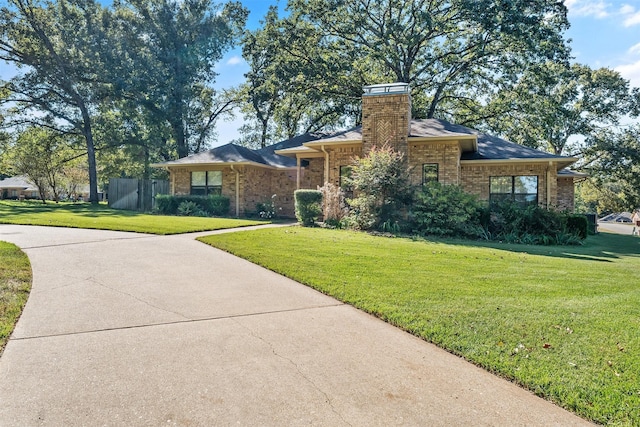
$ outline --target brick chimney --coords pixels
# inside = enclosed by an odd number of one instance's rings
[[[362,128],[363,154],[367,154],[373,146],[381,146],[387,143],[395,150],[407,156],[407,138],[410,133],[411,107],[410,89],[408,83],[391,83],[365,86],[364,85],[362,99]]]

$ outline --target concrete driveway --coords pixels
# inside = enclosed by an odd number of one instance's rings
[[[31,259],[34,281],[30,299],[0,361],[0,426],[227,426],[291,426],[306,425],[349,426],[528,425],[550,426],[589,425],[582,420],[516,386],[366,314],[290,280],[194,240],[192,235],[159,236],[103,231],[6,225],[0,225],[0,239],[20,245]]]

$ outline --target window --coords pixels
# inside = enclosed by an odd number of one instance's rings
[[[490,178],[490,203],[497,202],[504,200],[511,200],[523,204],[537,204],[538,200],[538,176],[499,176]]]
[[[436,163],[429,163],[423,164],[422,179],[422,184],[424,185],[431,182],[437,182],[439,179],[438,173],[438,169],[439,165]]]
[[[195,171],[191,173],[191,188],[190,195],[220,195],[222,188],[222,171]]]

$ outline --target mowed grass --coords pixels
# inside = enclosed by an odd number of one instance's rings
[[[93,205],[86,203],[77,204],[49,202],[45,204],[33,201],[16,202],[12,201],[0,201],[0,223],[28,225],[37,225],[97,229],[137,232],[163,235],[214,230],[255,225],[265,224],[265,221],[223,218],[185,217],[153,215],[130,211],[110,209],[106,204]]]
[[[0,355],[1,355],[27,300],[31,288],[32,278],[30,263],[27,257],[22,251],[12,244],[0,241]]]
[[[209,236],[199,240],[264,266],[364,310],[495,373],[511,380],[589,420],[608,425],[640,425],[640,238],[603,233],[590,237],[583,247],[540,247],[452,241],[432,241],[380,237],[345,231],[291,227]]]

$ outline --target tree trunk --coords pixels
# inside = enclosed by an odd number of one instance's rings
[[[95,154],[95,149],[92,131],[90,115],[89,114],[85,104],[81,102],[79,105],[82,115],[83,121],[83,134],[85,138],[87,151],[89,180],[89,200],[93,205],[98,204],[97,177],[97,170]]]

